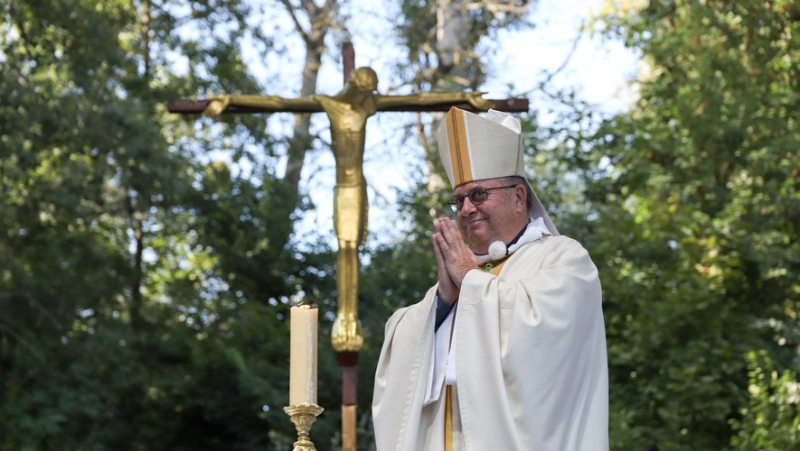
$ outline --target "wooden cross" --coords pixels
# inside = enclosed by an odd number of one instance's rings
[[[326,112],[331,124],[332,148],[336,161],[336,176],[334,226],[339,244],[337,267],[337,315],[332,332],[332,344],[343,372],[342,403],[342,445],[344,451],[355,451],[357,367],[358,353],[364,343],[358,313],[358,278],[359,274],[358,249],[365,241],[367,230],[367,204],[366,183],[362,173],[367,119],[378,111],[446,112],[453,106],[470,111],[484,111],[490,108],[510,112],[527,112],[528,99],[489,100],[474,92],[424,93],[410,95],[384,96],[376,93],[377,76],[372,69],[363,67],[354,72],[354,53],[352,44],[346,42],[343,46],[344,88],[334,96],[318,95],[300,99],[289,99],[275,96],[237,95],[215,96],[207,100],[177,100],[167,103],[170,113],[215,115],[222,114],[280,112],[306,113]]]

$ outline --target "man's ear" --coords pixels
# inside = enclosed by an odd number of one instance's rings
[[[527,192],[525,187],[521,184],[515,185],[515,200],[516,204],[520,205],[524,208],[527,208],[526,199]]]

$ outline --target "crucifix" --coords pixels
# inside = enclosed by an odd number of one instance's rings
[[[454,106],[470,111],[484,111],[491,109],[512,112],[524,112],[528,110],[528,99],[483,100],[481,92],[435,92],[390,96],[377,94],[378,75],[370,68],[362,67],[354,71],[354,53],[352,44],[346,42],[343,46],[344,88],[336,95],[316,95],[306,98],[286,98],[275,96],[245,95],[221,95],[198,101],[180,100],[168,102],[168,110],[173,113],[196,114],[212,117],[220,114],[274,112],[312,113],[323,112],[328,116],[336,165],[336,181],[334,201],[334,228],[338,242],[337,275],[337,314],[332,331],[332,344],[343,372],[342,403],[342,446],[345,451],[355,451],[357,369],[358,353],[364,343],[358,314],[358,287],[359,271],[358,248],[364,243],[367,232],[367,201],[366,182],[362,171],[367,119],[379,111],[447,111]]]

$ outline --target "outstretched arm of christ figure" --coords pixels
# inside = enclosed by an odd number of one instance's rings
[[[494,107],[493,103],[483,98],[483,92],[427,92],[409,95],[391,96],[376,95],[377,111],[387,110],[398,107],[407,106],[428,106],[433,105],[466,102],[478,110],[487,110]]]
[[[208,117],[215,117],[225,111],[228,106],[252,107],[259,108],[259,111],[270,112],[286,111],[299,112],[319,112],[323,111],[320,105],[312,98],[304,98],[290,99],[274,96],[244,95],[218,95],[208,98],[208,104],[202,115]]]

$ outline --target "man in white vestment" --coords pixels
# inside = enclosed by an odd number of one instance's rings
[[[437,263],[438,282],[419,303],[399,310],[387,321],[384,342],[376,374],[372,410],[378,451],[608,450],[608,370],[598,271],[581,244],[560,234],[525,178],[520,123],[514,116],[491,110],[483,117],[455,108],[448,112],[439,131],[439,152],[454,192],[453,205],[457,219],[440,218],[434,222],[433,248]]]

